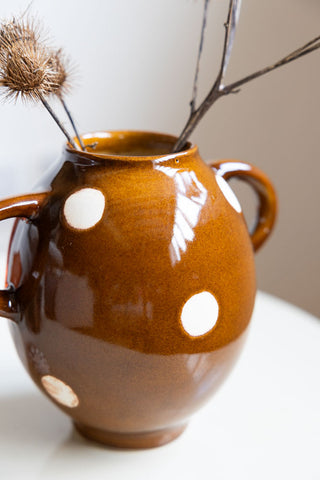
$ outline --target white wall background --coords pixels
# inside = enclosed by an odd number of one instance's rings
[[[82,131],[101,129],[146,129],[178,134],[187,118],[200,30],[203,2],[198,0],[56,0],[34,0],[31,10],[44,20],[57,46],[62,46],[78,66],[76,85],[68,102]],[[206,116],[192,137],[205,159],[237,158],[253,163],[267,172],[276,185],[280,200],[280,212],[277,228],[272,238],[257,256],[258,283],[260,287],[320,315],[319,288],[320,264],[319,188],[320,182],[319,122],[320,100],[319,88],[320,72],[320,52],[316,52],[243,88],[241,93],[221,100]],[[241,17],[227,79],[233,81],[280,58],[319,33],[320,2],[316,0],[243,0]],[[64,142],[62,135],[46,112],[41,107],[7,104],[0,104],[0,197],[29,192],[41,174],[60,153]],[[228,0],[212,0],[210,10],[201,73],[200,94],[209,88],[219,63]],[[23,11],[29,5],[27,0],[1,0],[0,17]],[[0,248],[4,250],[7,237],[7,221],[0,224]],[[251,195],[240,191],[245,205],[252,203]]]

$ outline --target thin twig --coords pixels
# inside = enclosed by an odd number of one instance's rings
[[[241,79],[226,86],[222,85],[222,81],[225,70],[224,66],[227,55],[227,47],[230,27],[229,22],[231,18],[231,10],[234,4],[231,0],[230,2],[228,14],[228,19],[225,25],[226,29],[224,46],[221,65],[218,75],[210,91],[198,108],[191,112],[187,122],[179,138],[174,147],[173,152],[176,152],[180,150],[185,146],[186,142],[190,135],[204,115],[219,98],[229,94],[238,92],[240,87],[245,84],[278,68],[291,62],[320,48],[320,36],[316,37],[292,52],[275,63],[253,73]]]
[[[289,58],[298,54],[309,47],[316,43],[320,40],[320,36],[318,36],[316,37],[305,44],[297,49],[287,56]]]
[[[241,79],[226,86],[224,86],[222,90],[223,94],[227,94],[230,93],[244,84],[249,82],[254,79],[266,74],[273,70],[274,70],[295,60],[320,48],[320,36],[307,43],[307,44],[291,53],[274,64],[273,64],[251,74]],[[311,47],[307,48],[309,45],[313,45]]]
[[[48,103],[43,96],[39,93],[38,95],[40,100],[49,113],[52,117],[73,148],[79,150],[79,146],[78,148],[75,143],[66,130],[62,123],[61,123],[56,115]]]
[[[207,106],[208,102],[208,97],[216,98],[216,92],[219,92],[222,80],[225,73],[230,56],[233,44],[237,22],[239,16],[240,2],[239,0],[230,0],[229,5],[227,19],[226,23],[224,24],[225,28],[225,33],[222,57],[220,69],[217,77],[208,95],[199,107],[195,109],[191,106],[191,110],[189,118],[173,149],[173,152],[179,151],[185,144],[187,139],[199,121],[210,106]],[[204,113],[201,115],[202,109]]]
[[[199,74],[200,62],[201,57],[203,48],[205,31],[207,20],[207,15],[208,5],[210,0],[204,0],[204,7],[203,14],[201,31],[199,47],[198,52],[197,61],[194,79],[193,88],[192,98],[190,104],[191,112],[192,114],[196,107],[197,92],[198,88],[198,78]]]
[[[59,96],[59,98],[67,115],[75,133],[79,143],[82,150],[85,150],[86,148],[81,138],[74,121],[70,111],[65,102],[63,98]]]
[[[223,51],[221,64],[219,73],[217,78],[217,82],[221,84],[229,63],[230,58],[234,42],[236,30],[237,25],[239,17],[241,5],[241,0],[230,0],[228,13],[227,20],[225,24],[225,35]]]

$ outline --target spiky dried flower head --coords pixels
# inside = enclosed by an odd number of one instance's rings
[[[40,101],[50,114],[73,148],[77,149],[77,146],[47,101],[45,97],[51,94],[58,95],[70,120],[82,148],[85,149],[78,133],[72,117],[62,97],[68,87],[66,66],[61,50],[54,52],[46,46],[41,38],[39,26],[34,20],[28,20],[22,15],[20,19],[13,18],[10,22],[3,22],[0,26],[0,94],[3,93],[5,99],[16,99]]]
[[[49,55],[44,45],[40,39],[41,36],[40,25],[35,19],[23,17],[12,17],[11,20],[3,22],[0,27],[0,86],[5,87],[2,92],[5,99],[16,99],[20,96],[22,100],[39,100],[40,95],[44,96],[51,92],[53,81],[53,74],[49,65]]]
[[[69,80],[71,72],[70,62],[66,58],[61,49],[55,51],[45,45],[41,38],[40,23],[33,19],[22,17],[20,18],[13,17],[10,21],[5,21],[0,27],[0,86],[5,87],[4,95],[6,99],[16,99],[20,97],[24,100],[39,100],[39,94],[46,96],[50,94],[58,95],[61,99],[70,90],[70,84]]]
[[[41,96],[44,97],[51,93],[55,84],[55,75],[49,64],[50,56],[47,49],[43,47],[38,43],[32,40],[19,40],[10,46],[10,48],[0,51],[0,75],[2,87],[6,87],[4,94],[6,99],[17,99],[38,101]]]
[[[38,42],[41,36],[41,32],[40,23],[33,18],[28,17],[24,16],[18,17],[13,16],[10,20],[6,20],[2,22],[0,29],[0,50],[7,49],[11,47],[18,41],[29,41]]]
[[[52,51],[49,60],[48,65],[51,70],[54,77],[53,93],[61,97],[62,97],[69,92],[71,87],[70,80],[70,75],[72,74],[69,60],[67,58],[63,53],[62,48],[56,51]]]

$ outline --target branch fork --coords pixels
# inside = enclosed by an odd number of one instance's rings
[[[220,69],[211,89],[199,107],[195,108],[197,92],[197,85],[200,61],[203,45],[207,13],[209,0],[204,0],[204,5],[201,35],[194,81],[192,99],[190,103],[190,114],[185,126],[173,148],[173,152],[177,152],[184,148],[189,137],[204,115],[219,98],[229,94],[235,94],[239,92],[241,86],[280,67],[289,63],[320,48],[320,36],[316,37],[292,52],[275,63],[253,73],[227,85],[223,85],[223,81],[227,68],[231,54],[238,20],[241,6],[241,0],[230,0],[227,19],[224,25],[225,31],[224,44]]]

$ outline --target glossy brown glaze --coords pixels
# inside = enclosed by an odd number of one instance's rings
[[[253,247],[257,249],[269,234],[273,225],[276,207],[274,191],[264,174],[248,164],[230,161],[218,162],[210,168],[201,160],[196,146],[174,155],[169,153],[176,139],[172,136],[142,132],[100,132],[84,136],[87,145],[98,142],[94,151],[82,152],[66,150],[62,163],[43,183],[44,193],[20,197],[0,203],[0,219],[16,216],[25,217],[29,221],[17,220],[10,246],[7,280],[8,290],[0,294],[0,313],[12,320],[11,329],[20,358],[35,382],[62,410],[72,417],[78,430],[86,436],[111,445],[140,448],[161,445],[181,434],[192,413],[206,402],[228,373],[242,346],[254,304],[255,286]],[[250,238],[240,207],[223,180],[238,175],[254,188],[260,199],[258,221]]]

